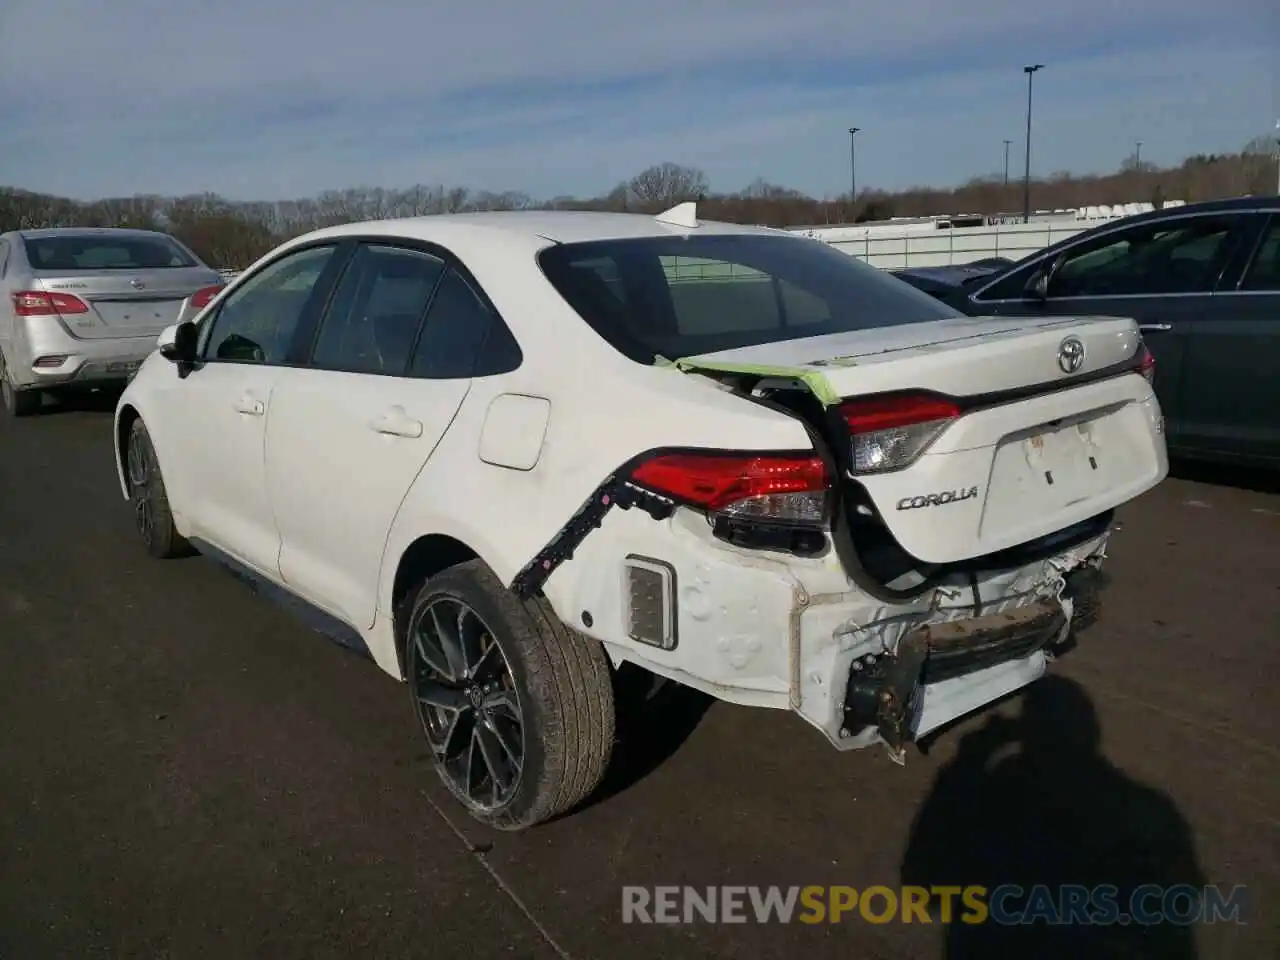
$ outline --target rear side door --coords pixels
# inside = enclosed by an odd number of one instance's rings
[[[317,328],[307,365],[286,371],[275,388],[267,436],[267,483],[281,538],[278,567],[291,590],[354,627],[369,627],[374,621],[381,562],[392,522],[409,488],[449,426],[469,390],[477,352],[497,315],[463,269],[443,250],[370,240],[359,246]]]
[[[1161,218],[1105,230],[1022,266],[971,297],[977,312],[998,315],[1072,316],[1105,315],[1134,318],[1157,362],[1154,387],[1166,420],[1169,446],[1178,446],[1185,442],[1182,382],[1186,351],[1188,325],[1209,316],[1215,308],[1214,289],[1248,234],[1247,217],[1230,213]],[[1045,299],[1027,296],[1026,284],[1039,270],[1052,269]]]
[[[1182,440],[1193,450],[1212,457],[1265,462],[1280,462],[1280,213],[1259,213],[1249,218],[1255,226],[1234,265],[1228,271],[1215,298],[1215,310],[1186,322],[1181,331],[1185,344],[1179,403],[1182,414]]]

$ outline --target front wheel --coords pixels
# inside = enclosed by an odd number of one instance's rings
[[[475,818],[499,829],[518,830],[549,820],[575,807],[597,788],[611,757],[616,727],[610,664],[600,644],[565,627],[543,599],[520,602],[480,560],[472,560],[431,577],[410,599],[404,614],[405,665],[413,705],[433,755],[435,768],[447,787]]]
[[[164,559],[186,555],[191,552],[188,542],[178,533],[173,518],[158,461],[147,430],[142,420],[138,418],[131,426],[127,451],[127,477],[136,530],[148,553],[155,558]]]

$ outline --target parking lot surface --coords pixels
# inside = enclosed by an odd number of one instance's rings
[[[1280,494],[1269,481],[1210,470],[1171,480],[1122,512],[1103,621],[1032,692],[946,731],[899,769],[879,750],[839,755],[799,719],[667,693],[623,723],[618,760],[600,799],[571,817],[516,836],[473,826],[431,773],[404,691],[368,662],[330,643],[205,559],[151,562],[137,543],[113,473],[108,399],[0,425],[0,958],[185,957],[924,958],[987,955],[1247,958],[1276,956],[1280,943],[1280,731],[1275,685],[1280,666]],[[853,913],[838,924],[623,924],[622,886],[995,884],[1247,884],[1247,925],[1027,929],[868,921]]]

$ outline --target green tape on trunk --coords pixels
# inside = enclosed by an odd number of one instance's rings
[[[684,371],[703,371],[739,374],[796,380],[804,384],[825,407],[841,401],[841,397],[835,391],[821,372],[805,367],[794,367],[771,365],[727,362],[708,362],[684,359],[674,361],[675,366]]]

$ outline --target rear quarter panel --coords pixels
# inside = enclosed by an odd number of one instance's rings
[[[799,420],[723,392],[709,381],[668,368],[646,367],[623,358],[602,342],[593,356],[549,362],[535,350],[526,352],[526,364],[511,374],[477,379],[451,427],[418,476],[393,522],[383,563],[379,608],[391,614],[391,594],[398,560],[414,540],[432,533],[450,535],[474,549],[508,584],[582,507],[594,491],[624,463],[649,450],[666,447],[756,450],[808,450],[813,445]],[[546,432],[536,464],[527,471],[481,461],[481,435],[491,402],[505,393],[544,398],[550,407]],[[570,562],[553,574],[545,589],[553,604],[570,593],[565,582],[574,576]],[[556,322],[581,323],[574,316],[554,318]]]

